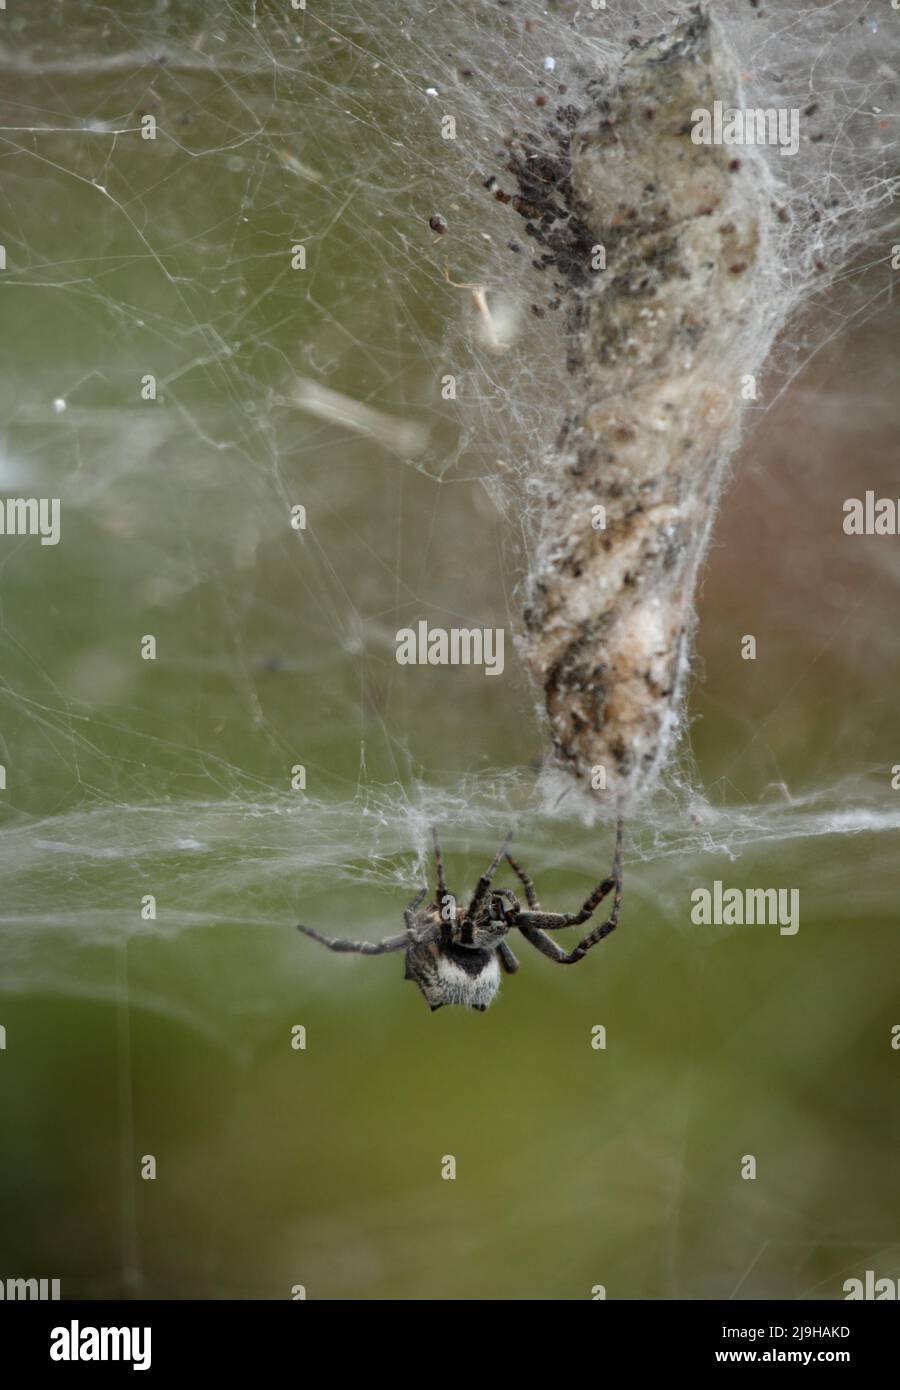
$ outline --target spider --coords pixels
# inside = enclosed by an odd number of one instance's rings
[[[576,913],[554,913],[541,910],[532,879],[508,851],[509,835],[480,879],[466,909],[447,888],[443,859],[436,830],[433,834],[437,884],[434,900],[422,908],[428,889],[425,885],[404,911],[405,932],[377,942],[355,941],[326,936],[300,923],[297,929],[334,951],[378,955],[405,948],[405,978],[416,982],[432,1012],[448,1004],[462,1005],[484,1013],[498,992],[502,970],[513,975],[520,965],[505,938],[516,927],[528,943],[558,964],[574,964],[618,926],[622,895],[621,859],[623,824],[618,820],[612,874],[599,883]],[[614,889],[613,907],[607,921],[593,927],[571,951],[565,951],[547,932],[588,922],[601,901]],[[510,889],[490,887],[504,856],[524,888],[527,911]]]

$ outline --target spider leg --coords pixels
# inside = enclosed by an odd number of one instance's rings
[[[298,930],[336,952],[349,952],[367,955],[376,955],[400,949],[408,945],[409,938],[407,933],[388,937],[379,942],[355,941],[326,936],[309,927],[298,923]]]
[[[601,882],[586,901],[583,907],[576,913],[560,913],[531,911],[520,913],[516,924],[547,930],[555,930],[582,924],[590,918],[596,908],[616,885],[614,877]]]
[[[444,864],[436,827],[432,827],[432,832],[437,879],[437,890],[436,903],[438,907],[442,906],[443,900],[447,893],[447,888]]]
[[[529,909],[540,911],[540,904],[537,897],[534,883],[530,876],[516,859],[507,852],[506,857],[507,861],[522,883],[524,888]]]
[[[433,940],[439,930],[434,924],[429,924],[421,930],[417,929],[415,913],[427,894],[426,885],[417,894],[404,911],[404,919],[406,927],[405,933],[385,938],[381,942],[359,941],[330,937],[302,924],[297,925],[298,930],[336,952],[355,953],[366,955],[377,955],[400,949],[411,944],[421,944]]]
[[[416,910],[419,908],[427,893],[427,886],[424,886],[412,900],[403,913],[406,930],[406,938],[409,940],[417,940],[415,914]]]
[[[485,896],[502,859],[505,854],[512,832],[509,832],[497,853],[485,872],[478,881],[475,891],[467,909],[466,916],[467,921],[472,919]]]
[[[616,929],[619,921],[623,889],[621,857],[623,827],[621,819],[617,826],[616,844],[611,878],[604,880],[588,898],[578,914],[556,914],[536,912],[521,913],[516,923],[529,942],[549,958],[559,963],[571,964],[579,962],[590,949]],[[565,952],[546,932],[545,928],[554,929],[580,924],[588,919],[599,903],[614,887],[615,891],[612,909],[608,920],[594,927],[570,952]]]
[[[563,948],[540,928],[520,924],[520,929],[526,940],[538,950],[550,959],[558,963],[569,963],[568,955]]]
[[[618,887],[620,898],[622,881],[621,860],[622,836],[623,825],[619,820],[617,830],[616,845],[611,875],[599,883],[576,913],[556,913],[536,911],[521,913],[516,924],[546,930],[553,930],[582,924],[590,918],[598,905],[614,887]]]
[[[428,922],[420,928],[417,926],[415,913],[427,894],[427,884],[420,891],[404,911],[404,919],[406,927],[406,939],[409,944],[418,945],[429,943],[437,939],[442,933],[442,923],[436,922]]]
[[[508,974],[513,974],[520,968],[518,960],[506,941],[501,941],[497,947],[497,951],[503,971]]]

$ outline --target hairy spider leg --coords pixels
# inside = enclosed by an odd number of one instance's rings
[[[497,953],[502,967],[506,974],[514,974],[519,968],[519,962],[513,951],[505,940],[501,940],[498,944],[497,949]]]
[[[507,852],[506,858],[510,866],[523,884],[529,909],[540,911],[540,904],[537,897],[534,883],[530,876],[516,859]]]
[[[385,938],[380,942],[358,941],[328,937],[305,925],[298,923],[298,930],[336,952],[350,952],[368,955],[376,955],[400,949],[410,944],[408,932],[394,936]]]
[[[621,861],[623,822],[618,820],[612,876],[602,881],[594,890],[577,914],[559,914],[534,911],[520,914],[517,924],[530,944],[557,963],[571,964],[579,962],[590,949],[616,929],[619,921],[623,888]],[[568,953],[547,935],[547,931],[580,924],[589,919],[595,909],[614,887],[615,891],[612,909],[608,919],[591,930],[573,950]]]
[[[416,928],[415,914],[427,894],[427,884],[418,893],[404,910],[403,916],[406,927],[406,939],[410,941],[418,941],[418,934]]]
[[[410,944],[421,944],[435,936],[435,929],[431,924],[420,932],[416,929],[415,912],[427,894],[427,887],[423,887],[404,911],[404,920],[406,924],[406,931],[402,934],[385,938],[379,942],[359,941],[330,937],[302,924],[297,925],[298,930],[334,951],[372,955],[377,955],[400,949]]]
[[[437,828],[433,826],[432,833],[437,880],[437,891],[436,904],[439,908],[443,906],[443,899],[447,893],[447,888],[443,858],[438,838]]]
[[[488,867],[479,879],[474,893],[467,910],[465,920],[469,923],[474,917],[478,908],[486,895],[498,867],[507,850],[508,844],[512,834],[511,830],[506,836],[500,848]]]
[[[441,917],[441,935],[443,940],[448,941],[452,939],[452,930],[456,923],[457,911],[457,903],[455,895],[449,892],[447,887],[443,857],[438,838],[437,829],[433,826],[432,831],[437,880],[435,904]],[[445,916],[448,898],[452,906],[449,919]]]

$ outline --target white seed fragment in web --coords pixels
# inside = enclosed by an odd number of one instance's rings
[[[316,383],[301,379],[296,388],[293,401],[301,410],[322,420],[345,426],[356,433],[374,440],[401,457],[417,457],[426,449],[428,441],[428,431],[426,427],[415,422],[401,420],[366,404]]]
[[[518,335],[520,324],[520,316],[516,306],[511,300],[501,299],[491,308],[488,303],[486,290],[481,286],[472,287],[472,298],[477,317],[476,321],[478,335],[481,342],[493,352],[502,353],[508,351]]]
[[[281,148],[278,153],[279,158],[285,167],[299,177],[318,183],[322,182],[322,175],[308,166],[304,164],[289,151]]]

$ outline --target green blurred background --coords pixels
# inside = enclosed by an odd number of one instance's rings
[[[1,943],[0,1277],[61,1277],[65,1297],[288,1298],[297,1284],[312,1298],[586,1298],[601,1283],[610,1298],[838,1297],[849,1274],[900,1277],[898,1199],[896,836],[898,540],[842,536],[844,497],[897,492],[896,310],[885,302],[884,267],[869,274],[870,313],[815,309],[755,415],[725,503],[703,589],[689,744],[671,789],[629,827],[623,927],[573,972],[528,951],[490,1013],[428,1012],[398,958],[335,959],[292,930],[298,918],[337,934],[376,937],[394,930],[423,869],[428,824],[441,824],[452,888],[469,890],[514,810],[519,847],[547,906],[574,907],[608,866],[611,833],[541,809],[531,785],[544,748],[533,697],[509,641],[505,676],[396,666],[393,635],[409,622],[515,627],[523,545],[515,508],[503,508],[503,462],[537,447],[529,430],[558,407],[504,396],[504,365],[464,364],[462,402],[440,400],[440,375],[458,367],[447,326],[463,317],[463,284],[478,272],[478,239],[511,231],[423,119],[422,83],[454,71],[459,55],[379,27],[379,6],[336,7],[326,18],[262,6],[14,5],[3,18],[3,495],[62,498],[62,544],[0,540],[2,677]],[[800,888],[800,933],[691,926],[690,892],[719,878],[729,885]],[[429,430],[429,449],[416,462],[295,408],[297,380],[316,380]],[[439,246],[426,222],[439,207],[452,225]],[[553,353],[537,320],[522,352]],[[838,312],[848,329],[810,356]],[[745,633],[758,637],[755,664],[739,659]],[[307,245],[307,271],[289,268],[294,243]],[[306,793],[290,790],[293,765],[306,766]],[[157,636],[157,661],[139,659],[146,633]],[[305,533],[288,524],[295,503],[308,509]],[[145,374],[158,378],[157,400],[140,399]],[[160,124],[155,142],[139,136],[146,114]],[[141,920],[144,895],[157,898],[157,919]],[[440,1178],[446,1154],[457,1158],[456,1181]],[[757,1158],[756,1180],[740,1177],[745,1154]]]

